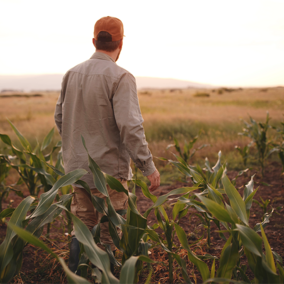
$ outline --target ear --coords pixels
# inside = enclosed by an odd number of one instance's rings
[[[93,44],[96,49],[95,39],[93,37],[92,42]]]
[[[119,45],[119,48],[122,49],[123,43],[123,39],[122,39]]]

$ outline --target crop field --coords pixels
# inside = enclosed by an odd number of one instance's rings
[[[109,248],[104,252],[97,245],[100,241],[100,223],[90,232],[84,224],[70,212],[70,203],[73,196],[71,184],[78,183],[88,191],[88,187],[79,180],[86,172],[78,170],[65,175],[60,152],[60,137],[55,128],[53,115],[59,92],[50,92],[0,95],[0,276],[0,283],[229,283],[234,280],[243,283],[284,283],[283,259],[284,255],[284,207],[284,87],[236,89],[223,88],[209,89],[151,89],[139,90],[138,94],[146,136],[156,164],[161,174],[161,186],[153,192],[149,193],[147,181],[132,164],[135,176],[129,183],[129,192],[117,180],[101,172],[90,156],[89,163],[98,190],[106,196],[107,203],[91,196],[94,207],[103,213],[105,219],[109,222],[110,233],[117,248],[114,255]],[[80,276],[74,274],[67,267],[72,226],[81,245]],[[106,193],[106,184],[115,190],[124,192],[128,197],[129,207],[125,215],[114,210]],[[123,233],[122,237],[115,233],[115,228],[120,228]],[[110,270],[110,262],[115,265],[114,274]]]
[[[157,90],[142,90],[138,92],[141,110],[144,120],[144,126],[147,138],[154,156],[170,157],[165,149],[175,136],[182,142],[191,139],[200,133],[197,144],[211,144],[211,148],[204,148],[200,154],[202,159],[211,153],[215,155],[221,148],[224,154],[232,155],[235,144],[247,142],[238,135],[243,126],[241,119],[248,120],[250,116],[259,121],[264,120],[266,115],[266,111],[270,111],[271,122],[277,124],[284,119],[284,88],[280,88],[257,89],[258,88],[246,89],[187,89]],[[0,133],[5,133],[12,138],[16,137],[7,120],[10,119],[21,131],[26,138],[35,146],[37,138],[40,142],[54,125],[53,117],[55,106],[59,93],[48,92],[39,94],[43,96],[19,97],[0,97]],[[206,93],[209,97],[197,96]],[[59,136],[56,132],[55,139],[60,140]],[[35,92],[27,95],[37,95]]]

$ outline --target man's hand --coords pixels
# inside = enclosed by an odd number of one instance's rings
[[[147,177],[151,183],[151,186],[149,187],[149,191],[153,191],[157,189],[160,185],[160,175],[157,169],[156,170],[156,171],[150,175],[148,176]]]

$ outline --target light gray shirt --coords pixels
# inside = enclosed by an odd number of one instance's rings
[[[82,178],[90,187],[94,188],[93,178],[88,167],[88,160],[87,153],[82,144],[81,134],[84,138],[90,155],[99,166],[102,171],[116,178],[122,178],[128,180],[132,179],[132,172],[130,166],[130,157],[145,177],[152,174],[156,169],[147,143],[142,125],[143,121],[137,95],[136,81],[132,74],[117,65],[111,57],[101,52],[95,52],[91,58],[69,70],[63,77],[61,93],[57,103],[54,117],[59,132],[62,137],[62,147],[64,167],[66,173],[79,168],[86,169],[89,173]]]

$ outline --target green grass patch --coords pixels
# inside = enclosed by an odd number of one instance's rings
[[[200,97],[205,98],[206,97],[210,97],[210,95],[211,94],[202,92],[198,92],[192,96],[196,97]]]
[[[279,109],[283,109],[284,107],[284,100],[225,100],[221,101],[217,100],[219,101],[214,101],[206,102],[213,106],[236,106],[241,107],[260,108],[268,109],[270,108]]]
[[[242,130],[242,126],[241,122],[233,123],[232,122],[228,123],[224,122],[224,123],[213,124],[204,122],[187,120],[176,120],[178,121],[167,122],[161,121],[149,122],[145,122],[144,124],[147,141],[151,142],[154,141],[172,141],[173,137],[180,139],[191,139],[197,135],[199,135],[200,139],[205,138],[209,141],[214,141],[220,139],[231,137],[237,137],[239,132]]]

